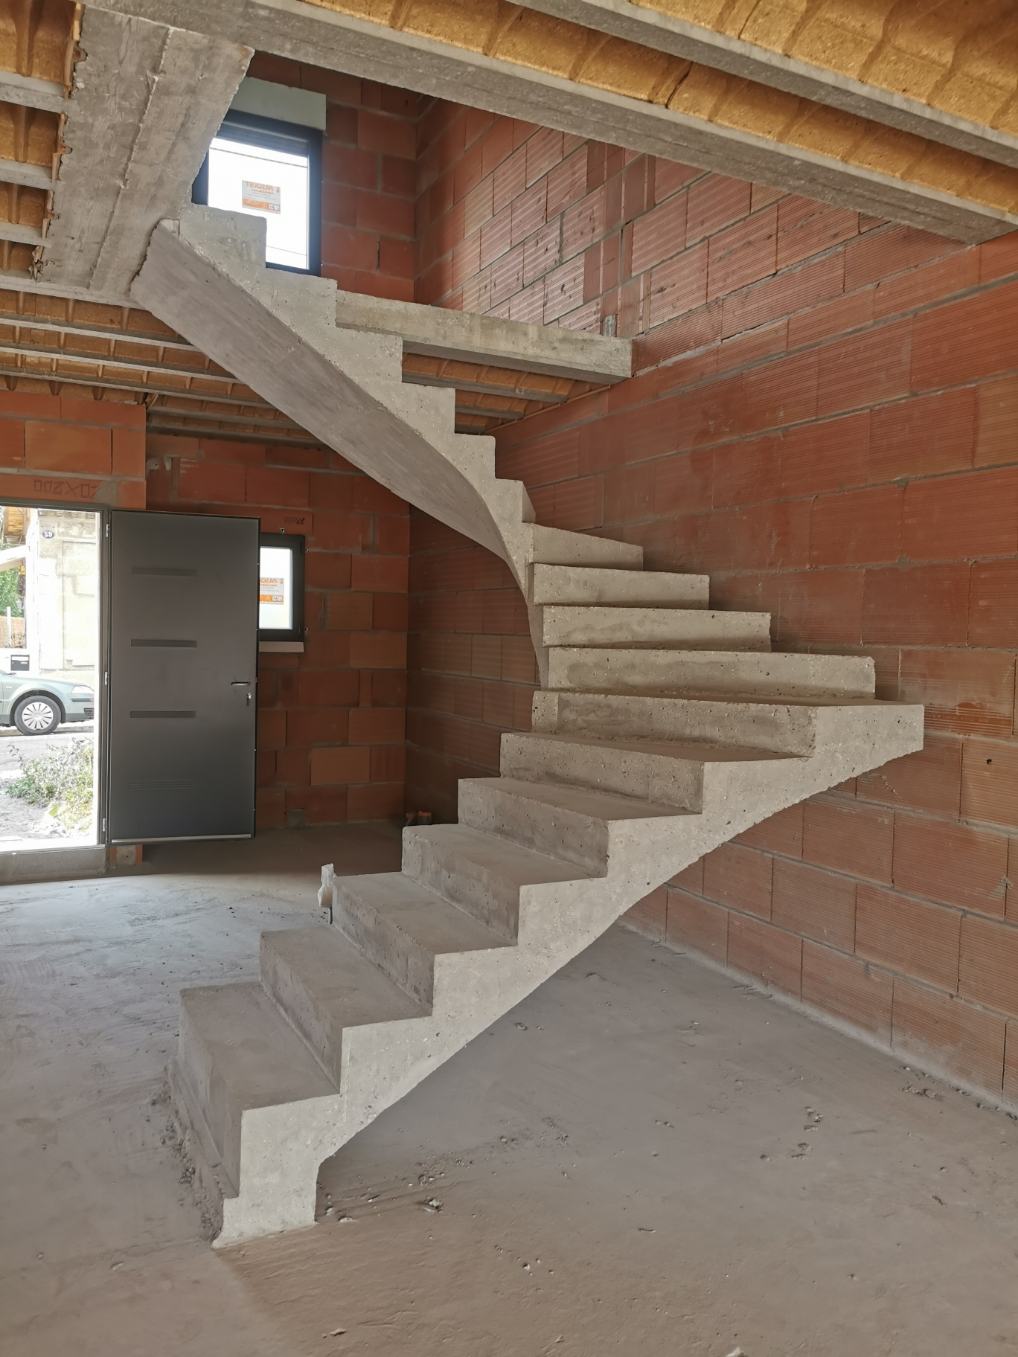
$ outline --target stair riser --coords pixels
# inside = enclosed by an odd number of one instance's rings
[[[709,597],[709,580],[708,576],[663,574],[582,567],[565,567],[537,565],[533,567],[531,595],[533,603],[540,605],[678,608],[689,609],[706,608]]]
[[[577,648],[550,649],[548,686],[555,689],[669,693],[698,692],[743,694],[775,699],[873,695],[873,661],[850,657],[735,654],[719,658],[655,650],[585,650]]]
[[[190,1021],[186,1005],[181,1006],[178,1063],[180,1075],[203,1112],[207,1130],[215,1145],[224,1170],[232,1184],[239,1183],[241,1126],[242,1109],[235,1107],[230,1099],[228,1087],[216,1071],[214,1063],[198,1031]]]
[[[699,812],[702,798],[703,764],[595,746],[548,741],[508,733],[502,736],[501,771],[503,775],[536,782],[554,781],[632,796],[689,811]]]
[[[532,529],[532,562],[538,564],[587,566],[617,569],[638,570],[642,568],[643,553],[640,547],[604,538],[536,525]]]
[[[543,611],[543,638],[546,644],[560,646],[613,646],[628,645],[727,650],[769,651],[770,647],[770,615],[765,613],[724,613],[704,609],[698,610],[546,606]]]
[[[519,887],[486,871],[423,836],[404,835],[402,870],[414,881],[464,909],[474,917],[511,940],[516,934],[519,912]]]
[[[434,982],[434,955],[419,944],[368,904],[337,886],[334,907],[334,924],[391,980],[415,998],[427,1005],[432,1003]]]
[[[592,875],[599,876],[605,871],[609,848],[609,826],[604,822],[559,808],[533,802],[499,792],[495,783],[460,782],[460,822],[496,834],[533,849],[576,864]]]
[[[541,691],[534,695],[532,725],[534,731],[583,734],[615,738],[707,740],[794,754],[809,754],[815,748],[817,709],[753,703],[696,701],[691,699]]]
[[[339,1085],[342,1065],[342,1031],[331,1026],[327,1012],[321,1011],[299,977],[280,955],[271,947],[271,933],[262,934],[260,969],[262,985],[279,1009],[308,1045],[331,1078]]]

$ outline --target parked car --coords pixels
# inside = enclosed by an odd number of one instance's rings
[[[87,685],[38,677],[29,673],[0,673],[0,725],[14,725],[23,735],[44,735],[50,733],[61,723],[85,721],[94,718],[94,690]]]

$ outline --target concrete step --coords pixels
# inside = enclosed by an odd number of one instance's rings
[[[620,569],[641,570],[643,561],[643,547],[586,534],[533,524],[530,529],[532,534],[532,559],[534,563],[570,566],[605,566]]]
[[[770,615],[766,613],[716,611],[701,609],[550,605],[543,608],[543,640],[548,646],[584,646],[613,647],[624,645],[640,647],[672,647],[690,649],[770,651]]]
[[[257,982],[192,988],[182,991],[176,1077],[184,1083],[202,1114],[207,1129],[217,1149],[222,1170],[235,1190],[240,1180],[241,1117],[245,1110],[299,1102],[336,1093],[336,1086]]]
[[[387,977],[422,1004],[430,1007],[433,999],[436,958],[455,953],[477,952],[511,945],[510,940],[453,903],[400,872],[336,878],[333,921]]]
[[[705,575],[554,565],[534,565],[532,580],[532,602],[541,605],[570,605],[691,608],[706,607],[709,599],[709,577]]]
[[[706,693],[750,694],[769,698],[831,696],[872,696],[875,683],[873,660],[868,657],[802,654],[764,654],[730,651],[678,651],[651,649],[553,647],[549,649],[548,688],[606,692],[640,692],[661,694]]]
[[[491,779],[461,779],[459,805],[461,823],[502,837],[523,846],[574,863],[592,876],[603,877],[608,867],[613,825],[626,823],[634,827],[647,822],[684,814],[674,807],[585,788],[554,783],[532,782],[507,777]]]
[[[701,811],[705,778],[709,777],[711,767],[736,763],[788,761],[796,756],[758,749],[696,741],[615,740],[604,737],[534,733],[507,733],[502,736],[501,770],[504,776],[527,781],[542,781],[552,777],[561,782],[639,798],[696,813]]]
[[[527,887],[583,879],[586,875],[575,865],[463,824],[408,828],[403,835],[403,872],[413,881],[455,903],[509,940],[516,937],[520,892]]]
[[[350,939],[337,929],[324,924],[315,927],[271,931],[261,934],[261,983],[337,1085],[341,1078],[343,1030],[381,1022],[425,1016],[427,1009],[384,974]]]
[[[532,725],[534,732],[584,735],[615,740],[693,740],[735,745],[790,755],[811,755],[823,746],[860,737],[867,728],[895,733],[922,720],[920,707],[870,698],[822,697],[773,701],[754,697],[701,694],[680,697],[633,694],[585,693],[543,690],[534,695]]]
[[[752,700],[723,695],[683,697],[542,690],[534,694],[531,725],[535,732],[604,736],[612,739],[705,740],[792,754],[809,754],[814,750],[817,703]]]

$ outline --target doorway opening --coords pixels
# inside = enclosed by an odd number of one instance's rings
[[[0,504],[0,852],[91,846],[98,843],[100,705],[95,694],[99,691],[101,630],[101,515],[98,511]]]

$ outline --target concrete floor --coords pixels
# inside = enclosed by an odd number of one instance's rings
[[[180,985],[254,975],[259,930],[314,919],[317,866],[334,856],[340,871],[384,870],[397,862],[397,839],[385,830],[363,827],[266,836],[252,844],[157,849],[150,873],[106,881],[8,888],[0,894],[0,1038],[4,1133],[0,1145],[0,1348],[7,1357],[286,1357],[355,1354],[373,1357],[591,1357],[615,1352],[652,1357],[885,1357],[1018,1353],[1018,1124],[677,954],[616,929],[343,1150],[321,1173],[323,1220],[312,1230],[226,1252],[209,1251],[166,1129],[160,1074],[173,1046]]]

